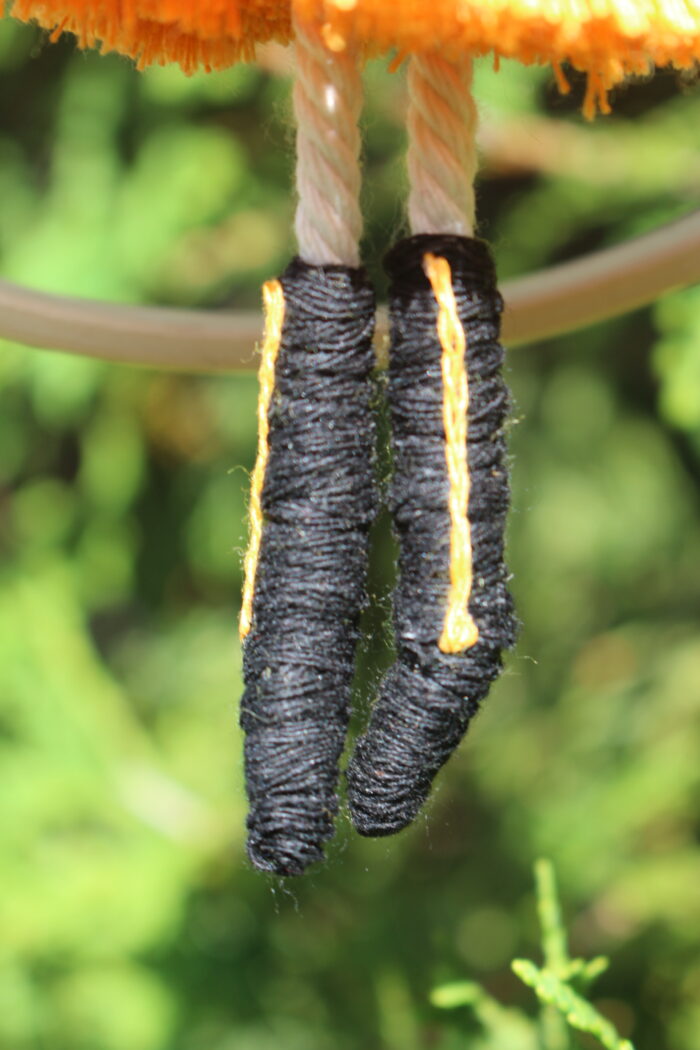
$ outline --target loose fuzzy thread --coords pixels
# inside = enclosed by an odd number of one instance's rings
[[[296,259],[281,278],[285,312],[268,412],[267,458],[261,501],[264,521],[254,575],[251,619],[243,650],[245,690],[241,703],[241,724],[246,733],[245,768],[249,801],[248,854],[255,867],[281,875],[298,875],[321,857],[337,811],[338,764],[346,733],[360,612],[364,603],[369,528],[376,511],[373,475],[374,427],[371,410],[375,299],[363,271],[340,266],[313,266]]]
[[[256,461],[251,480],[249,519],[249,538],[244,567],[244,583],[239,628],[241,642],[246,638],[251,629],[253,600],[263,525],[262,494],[269,455],[269,411],[274,390],[276,362],[282,337],[285,310],[284,291],[279,281],[268,281],[263,287],[263,298],[266,316],[265,331],[258,377],[258,445]]]
[[[365,735],[359,740],[347,774],[350,809],[356,829],[365,836],[389,835],[410,824],[427,798],[434,777],[453,752],[502,666],[501,651],[515,643],[516,625],[504,561],[504,532],[509,496],[504,425],[509,397],[501,373],[504,352],[498,340],[502,301],[496,289],[493,264],[486,245],[476,239],[422,234],[399,243],[385,260],[389,274],[392,339],[389,369],[389,394],[394,462],[391,507],[399,548],[399,578],[393,603],[397,658],[384,679]],[[451,550],[450,477],[446,460],[444,358],[446,351],[438,329],[441,307],[425,271],[430,256],[447,261],[456,308],[465,338],[469,402],[467,453],[470,486],[468,508],[472,556],[472,582],[468,610],[478,630],[478,641],[463,652],[442,652],[439,643],[449,603]]]
[[[437,328],[441,349],[441,365],[443,389],[443,422],[445,434],[445,456],[449,485],[448,501],[450,520],[450,585],[442,632],[438,644],[441,652],[458,653],[478,642],[478,629],[469,610],[473,576],[471,534],[468,510],[471,483],[467,455],[467,434],[469,410],[469,386],[465,360],[466,338],[458,313],[448,260],[427,253],[424,259],[424,268],[439,308]]]

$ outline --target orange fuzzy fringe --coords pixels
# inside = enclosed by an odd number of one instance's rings
[[[103,51],[116,51],[134,58],[140,68],[155,64],[178,63],[188,75],[199,69],[211,70],[225,68],[240,60],[253,61],[255,44],[274,40],[287,42],[291,36],[289,3],[281,3],[277,0],[101,0],[97,3],[93,0],[14,0],[10,13],[23,21],[35,20],[57,35],[64,31],[74,33],[82,47],[98,47]]]
[[[253,59],[255,43],[291,39],[291,5],[301,20],[320,25],[329,48],[339,51],[350,45],[375,54],[394,49],[401,54],[438,49],[448,57],[493,52],[496,57],[516,58],[526,63],[552,63],[556,70],[563,61],[590,75],[585,111],[590,116],[598,109],[607,110],[607,92],[628,74],[647,74],[654,65],[688,69],[700,60],[700,0],[99,0],[14,0],[12,14],[24,20],[34,19],[56,32],[73,31],[82,45],[120,51],[135,58],[140,66],[176,61],[187,71],[225,67],[240,59]]]

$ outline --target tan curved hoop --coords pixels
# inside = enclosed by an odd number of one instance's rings
[[[73,353],[123,364],[204,373],[251,371],[257,367],[256,343],[260,340],[261,322],[257,312],[231,313],[120,305],[51,295],[0,281],[0,337],[35,347]],[[653,232],[588,256],[508,282],[502,287],[505,303],[503,339],[508,346],[546,339],[641,307],[670,291],[700,281],[700,209]],[[378,361],[383,364],[387,320],[385,312],[380,311],[378,330]]]

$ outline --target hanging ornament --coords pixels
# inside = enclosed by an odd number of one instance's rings
[[[131,54],[141,66],[176,60],[186,72],[253,58],[256,44],[271,40],[294,43],[299,255],[280,278],[265,285],[266,328],[260,368],[259,442],[250,503],[250,536],[241,619],[245,688],[241,704],[249,810],[248,853],[255,867],[283,875],[299,874],[321,857],[338,809],[337,789],[366,583],[369,530],[378,508],[372,466],[374,431],[371,410],[375,307],[373,291],[361,265],[360,156],[361,65],[368,55],[392,52],[408,64],[408,235],[385,258],[390,284],[389,408],[394,468],[389,504],[400,555],[394,601],[396,660],[383,679],[369,722],[347,767],[348,797],[354,826],[364,835],[388,835],[410,824],[427,797],[434,777],[455,749],[501,668],[501,652],[515,642],[516,625],[503,552],[509,486],[503,433],[509,398],[502,378],[501,299],[488,246],[475,236],[476,110],[471,91],[473,57],[484,54],[552,65],[561,89],[567,90],[563,62],[588,75],[584,115],[609,111],[608,93],[629,74],[648,74],[655,65],[687,69],[700,59],[700,0],[530,0],[195,0],[14,0],[14,15],[76,34],[81,44]]]

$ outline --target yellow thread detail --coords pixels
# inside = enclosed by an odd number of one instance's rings
[[[468,610],[472,587],[472,549],[470,524],[468,516],[470,481],[467,454],[467,436],[469,401],[468,377],[465,362],[466,336],[458,314],[450,266],[447,260],[428,253],[424,259],[424,268],[439,307],[437,329],[442,351],[441,364],[443,384],[443,418],[445,433],[445,454],[449,483],[450,543],[450,583],[447,608],[438,645],[443,653],[458,653],[474,645],[479,639],[478,628]]]
[[[251,630],[256,574],[263,527],[262,493],[269,454],[269,427],[268,414],[275,383],[275,367],[280,345],[285,311],[284,291],[279,281],[267,281],[263,287],[263,298],[265,310],[265,331],[259,373],[259,393],[257,413],[258,423],[258,441],[256,461],[252,476],[249,510],[249,541],[244,563],[245,574],[239,632],[242,641]]]

